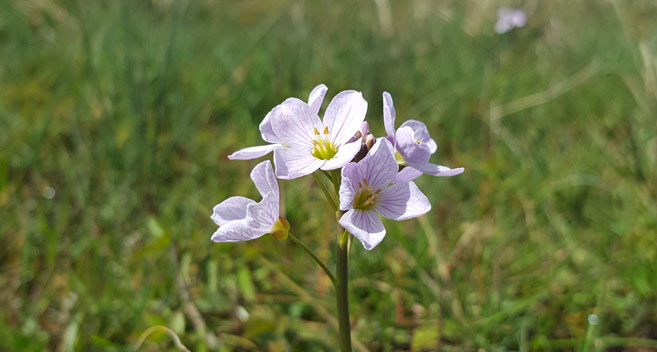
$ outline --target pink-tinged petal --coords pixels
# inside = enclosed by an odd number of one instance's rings
[[[314,114],[318,114],[324,99],[326,93],[328,89],[326,85],[320,84],[313,89],[309,95],[308,104]]]
[[[268,145],[256,146],[244,148],[239,150],[228,156],[228,159],[233,160],[249,160],[258,158],[266,155],[274,150],[283,147],[279,144],[270,144]]]
[[[280,139],[280,143],[294,148],[299,147],[308,147],[312,150],[312,140],[315,139],[315,131],[321,132],[323,127],[319,118],[306,103],[296,98],[289,98],[271,112],[270,117],[271,124],[274,134]]]
[[[342,167],[342,180],[340,184],[340,210],[348,210],[353,208],[353,201],[357,190],[358,192],[358,185],[359,181],[362,184],[363,177],[361,173],[361,168],[359,163],[352,162]],[[351,192],[349,192],[347,187],[351,187]]]
[[[353,202],[355,191],[350,179],[343,176],[340,187],[339,192],[340,209],[344,211],[349,210],[353,208]],[[344,167],[343,170],[348,167],[350,164]]]
[[[344,183],[345,179],[349,179],[350,183],[355,190],[357,184],[362,181],[363,177],[361,173],[361,168],[359,164],[360,163],[352,162],[345,165],[342,169],[341,173],[342,179],[342,183]]]
[[[424,164],[427,163],[431,155],[431,152],[426,144],[418,143],[416,140],[413,129],[408,126],[398,128],[396,135],[397,150],[402,156],[408,165]]]
[[[434,176],[440,176],[447,177],[454,176],[460,174],[464,172],[464,168],[456,168],[452,169],[448,167],[434,164],[430,163],[425,163],[427,164],[422,164],[418,165],[412,164],[411,166],[426,174]]]
[[[230,222],[222,226],[212,235],[211,240],[215,242],[232,242],[245,241],[253,239],[260,237],[267,232],[261,232],[248,226],[246,223],[246,220],[239,220]]]
[[[366,157],[361,160],[358,164],[361,178],[365,178],[370,186],[375,190],[384,188],[390,184],[398,174],[398,166],[394,154],[392,144],[384,137],[378,139]]]
[[[363,137],[367,136],[370,132],[369,125],[367,121],[364,121],[361,125],[360,130],[361,134]]]
[[[246,212],[248,204],[255,204],[255,201],[241,196],[235,196],[229,198],[218,204],[213,209],[213,213],[211,218],[217,225],[222,226],[229,222],[246,218]]]
[[[327,108],[325,113],[323,122],[325,126],[328,126],[329,132],[329,139],[338,145],[345,143],[358,132],[365,117],[367,109],[367,103],[360,92],[349,90],[341,92],[332,99]]]
[[[274,163],[276,167],[276,176],[280,179],[293,179],[310,174],[320,168],[326,162],[323,160],[319,160],[312,155],[312,149],[307,147],[301,147],[299,148],[288,148],[278,149],[274,151]]]
[[[279,189],[277,181],[270,161],[266,160],[255,166],[250,175],[250,176],[259,192],[263,197],[268,194],[272,192],[276,199],[279,199]]]
[[[364,211],[353,209],[344,214],[339,221],[340,225],[344,228],[361,242],[366,250],[371,250],[381,242],[385,236],[386,231],[381,220],[374,211]]]
[[[338,151],[334,157],[326,161],[326,163],[320,168],[323,170],[331,170],[336,169],[342,167],[353,160],[356,155],[360,150],[362,144],[360,140],[350,143],[345,144],[339,147]]]
[[[269,232],[279,216],[279,200],[277,196],[273,193],[266,194],[261,202],[254,204],[247,205],[246,218],[246,223],[251,229],[256,229],[260,232],[265,233]]]
[[[431,208],[431,204],[427,198],[418,188],[414,182],[407,182],[392,185],[386,188],[380,193],[376,204],[374,210],[384,217],[395,220],[404,220],[421,216],[427,213]]]
[[[423,174],[424,173],[420,171],[409,166],[407,166],[399,172],[393,181],[395,183],[408,182],[413,180],[417,178]]]
[[[259,126],[259,131],[260,129],[262,139],[270,143],[280,143],[280,139],[276,136],[271,125],[271,121],[270,119],[272,112],[279,108],[278,106],[271,110],[273,111],[268,112]]]
[[[395,123],[396,115],[393,103],[391,96],[388,92],[383,92],[383,107],[384,125],[387,135],[394,138],[395,134],[395,129],[394,125]]]
[[[437,149],[437,145],[435,141],[431,138],[427,126],[423,122],[415,120],[407,120],[399,127],[403,127],[407,126],[412,128],[414,132],[414,138],[422,143],[425,143],[429,148],[431,154],[435,153]]]

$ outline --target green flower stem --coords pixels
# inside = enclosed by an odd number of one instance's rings
[[[330,279],[335,287],[337,287],[337,283],[336,278],[327,266],[320,258],[316,256],[312,250],[308,247],[299,239],[291,233],[288,233],[289,238],[296,244],[303,248],[316,262],[323,270]]]
[[[338,223],[337,246],[336,280],[334,283],[336,294],[336,300],[338,316],[339,334],[339,343],[342,352],[352,352],[351,341],[351,330],[349,314],[348,273],[348,260],[351,243],[351,235],[339,225],[339,221],[344,212],[339,209],[338,204],[330,194],[330,193],[316,175],[312,173],[322,190],[335,210],[336,220]],[[327,171],[321,170],[321,173],[333,184],[335,199],[339,199],[339,193],[341,182],[341,174],[339,170],[335,170]]]
[[[336,273],[337,277],[336,290],[336,294],[339,328],[339,339],[342,352],[352,352],[349,311],[348,288],[348,241],[350,234],[345,230],[338,236],[337,249],[337,258]],[[343,214],[339,210],[336,214],[338,218]]]
[[[339,199],[339,192],[341,184],[341,173],[340,169],[336,169],[338,170],[331,170],[330,173],[334,187],[335,194]]]
[[[337,202],[336,201],[330,193],[322,181],[321,181],[316,173],[312,173],[312,175],[316,182],[320,187],[326,198],[330,204],[333,210],[336,211],[338,210]]]

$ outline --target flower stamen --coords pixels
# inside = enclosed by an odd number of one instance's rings
[[[381,188],[374,191],[372,187],[368,185],[367,179],[363,179],[364,186],[361,185],[361,182],[359,182],[359,189],[354,197],[353,204],[354,209],[362,210],[366,211],[372,209],[376,204]]]
[[[323,160],[328,160],[334,157],[337,153],[338,149],[336,145],[330,141],[328,137],[329,131],[328,126],[325,126],[323,130],[324,137],[319,137],[312,141],[313,146],[312,155],[317,158]],[[317,136],[321,136],[319,130],[314,126],[314,134]]]

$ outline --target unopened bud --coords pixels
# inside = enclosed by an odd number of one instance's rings
[[[361,147],[359,151],[356,155],[353,160],[355,162],[357,162],[361,160],[367,155],[368,151],[368,149],[366,145],[362,143],[361,142]]]
[[[281,240],[283,240],[287,238],[289,233],[290,227],[290,225],[288,221],[283,217],[279,217],[279,219],[275,222],[270,231],[270,234],[275,238]]]
[[[364,121],[361,126],[360,131],[361,137],[365,137],[365,136],[369,135],[369,125],[367,121]]]
[[[376,139],[372,134],[368,134],[365,138],[365,140],[364,142],[368,149],[368,150],[372,148],[376,141]]]

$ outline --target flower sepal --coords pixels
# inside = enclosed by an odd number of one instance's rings
[[[279,217],[275,222],[272,227],[269,233],[272,237],[277,238],[275,239],[283,240],[287,239],[289,234],[290,226],[289,222],[283,217]]]

